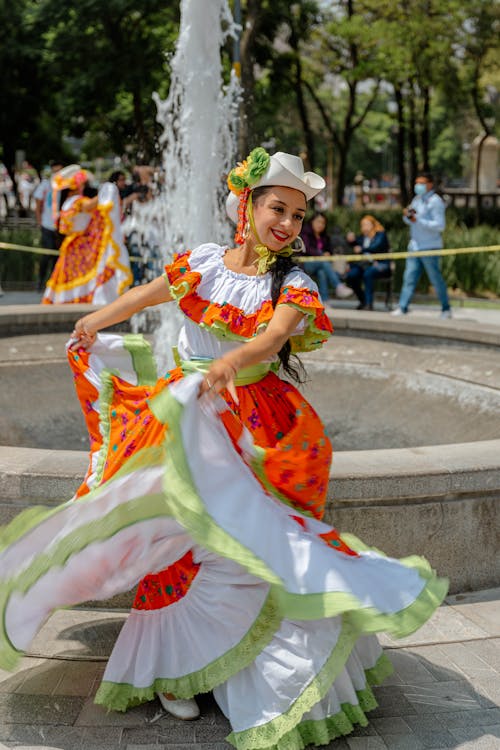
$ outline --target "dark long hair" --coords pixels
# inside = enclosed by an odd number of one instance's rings
[[[271,276],[271,298],[273,309],[275,308],[279,299],[285,278],[296,265],[293,260],[293,256],[282,256],[278,255],[276,261],[270,268]],[[298,384],[304,383],[306,379],[306,372],[304,367],[298,356],[292,353],[290,340],[288,339],[278,353],[281,365],[286,374]],[[267,186],[255,188],[252,193],[252,202],[254,205],[257,200],[265,195],[271,188]]]

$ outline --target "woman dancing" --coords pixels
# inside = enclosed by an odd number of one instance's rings
[[[211,690],[233,729],[227,740],[239,749],[298,750],[310,743],[322,745],[367,723],[365,712],[377,706],[371,688],[392,670],[374,635],[379,630],[403,637],[423,624],[446,595],[447,586],[421,557],[393,560],[323,523],[332,449],[318,415],[287,378],[301,377],[294,353],[319,348],[332,331],[314,283],[292,260],[292,246],[301,229],[307,201],[325,186],[322,177],[305,171],[299,157],[257,149],[229,175],[228,213],[238,221],[235,247],[228,249],[213,241],[177,256],[160,279],[133,289],[108,306],[77,321],[68,353],[91,438],[91,462],[77,500],[50,511],[29,511],[5,529],[1,546],[0,667],[12,666],[53,608],[124,592],[140,581],[132,610],[113,649],[95,701],[110,709],[123,710],[158,696],[166,711],[187,720],[199,714],[194,695]],[[145,308],[175,300],[185,316],[177,346],[177,366],[158,378],[152,353],[142,337],[97,333]]]
[[[53,271],[47,282],[42,304],[83,303],[106,304],[114,300],[130,286],[133,280],[128,253],[124,244],[120,224],[120,200],[116,185],[108,182],[103,184],[95,197],[88,197],[84,194],[88,179],[88,172],[77,165],[71,165],[59,171],[52,179],[54,190],[61,191],[61,209],[58,219],[58,231],[66,236],[60,247],[60,254]],[[55,200],[53,204],[58,205],[59,201]]]

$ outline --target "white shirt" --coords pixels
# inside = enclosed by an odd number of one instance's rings
[[[37,200],[43,201],[41,220],[42,227],[49,230],[55,230],[55,226],[54,221],[52,205],[52,198],[53,194],[50,180],[44,179],[38,184],[32,196]]]

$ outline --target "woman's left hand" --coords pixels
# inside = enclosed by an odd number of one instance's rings
[[[227,388],[233,399],[238,403],[238,399],[235,387],[234,380],[236,373],[236,368],[226,360],[222,358],[216,360],[212,363],[208,372],[202,381],[199,392],[200,397],[205,394],[214,395]]]
[[[70,350],[76,350],[80,348],[89,349],[96,340],[96,332],[92,331],[85,323],[85,319],[83,318],[77,321],[71,335],[71,339]]]

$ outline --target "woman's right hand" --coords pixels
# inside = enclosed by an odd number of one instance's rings
[[[81,318],[76,323],[74,329],[71,334],[71,343],[69,347],[70,350],[76,350],[81,348],[88,350],[96,340],[96,332],[91,329],[85,321],[85,318]]]
[[[237,404],[238,398],[234,384],[234,379],[236,375],[236,368],[229,362],[222,357],[213,361],[206,376],[202,381],[200,386],[199,397],[204,394],[215,395],[226,387],[229,392]]]

